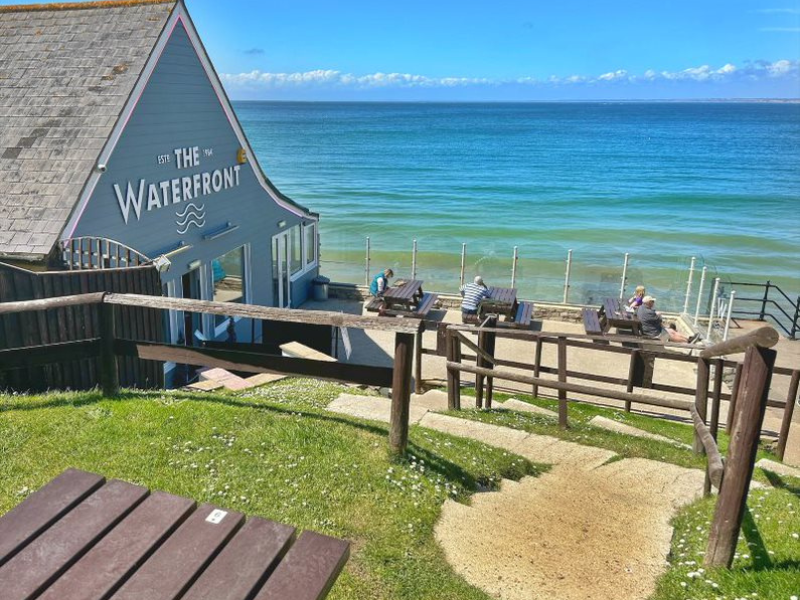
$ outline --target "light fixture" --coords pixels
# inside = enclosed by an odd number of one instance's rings
[[[171,261],[164,255],[160,255],[152,261],[153,266],[157,269],[159,273],[164,273],[168,271],[171,265]]]
[[[198,259],[188,262],[187,266],[190,271],[194,270],[198,268],[202,265],[202,261]]]
[[[181,240],[177,245],[175,245],[170,248],[161,251],[155,254],[158,255],[162,255],[168,258],[172,258],[176,255],[192,248],[192,245],[188,244]]]
[[[284,228],[286,225],[286,221],[284,220],[282,220],[277,223],[278,228]]]

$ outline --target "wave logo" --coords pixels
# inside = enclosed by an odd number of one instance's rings
[[[193,203],[189,203],[182,212],[177,212],[176,214],[177,233],[181,235],[185,234],[191,226],[202,228],[205,224],[205,217],[204,204],[199,206],[198,206]]]

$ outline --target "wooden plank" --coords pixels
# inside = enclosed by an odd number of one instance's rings
[[[460,397],[460,371],[449,367],[446,370],[447,376],[448,410],[460,410],[461,406]],[[453,332],[445,330],[446,338],[446,359],[449,364],[460,364],[461,360],[461,350],[459,337]]]
[[[284,556],[294,540],[295,528],[256,517],[251,517],[219,554],[181,600],[247,600],[260,589],[268,576]]]
[[[146,360],[171,361],[180,364],[213,367],[256,373],[272,373],[300,375],[347,382],[388,387],[392,386],[392,369],[387,367],[378,367],[366,365],[319,361],[246,352],[205,348],[193,348],[169,344],[130,341],[116,339],[114,346],[117,354],[137,357]]]
[[[241,525],[244,517],[241,513],[222,510],[208,504],[203,504],[174,532],[126,582],[113,597],[114,600],[177,600],[186,592]]]
[[[100,305],[101,318],[100,322],[101,348],[99,371],[99,380],[103,396],[107,398],[118,396],[120,388],[117,357],[114,350],[115,334],[115,316],[116,306],[109,304]]]
[[[318,534],[310,531],[305,531],[284,558],[253,600],[320,600],[326,597],[349,557],[349,542]]]
[[[103,484],[104,478],[95,474],[75,469],[67,469],[63,473],[29,496],[20,504],[0,518],[0,566],[4,563],[44,530],[62,517]]]
[[[717,501],[704,560],[706,566],[731,568],[739,536],[758,446],[759,434],[763,422],[771,377],[776,355],[775,351],[752,345],[746,351],[742,388],[743,392],[739,401],[740,407],[736,415],[725,467],[724,482]]]
[[[448,361],[446,367],[470,373],[488,375],[497,378],[531,385],[536,384],[542,387],[576,393],[611,398],[619,400],[626,400],[649,405],[665,407],[688,411],[691,405],[689,401],[661,398],[639,394],[631,394],[603,388],[598,388],[572,383],[563,383],[556,381],[533,377],[499,369],[492,370],[460,363],[456,363]]]
[[[741,363],[736,365],[733,385],[729,400],[728,415],[726,425],[726,431],[729,435],[731,431],[735,413],[737,409],[737,402],[743,369]]]
[[[24,368],[68,361],[94,358],[100,355],[100,340],[94,339],[52,344],[44,346],[40,345],[32,347],[0,350],[0,371],[7,369]]]
[[[708,464],[707,471],[708,481],[714,484],[717,489],[721,488],[722,484],[724,469],[722,458],[716,441],[712,434],[711,430],[706,426],[696,408],[692,405],[690,412],[692,418],[695,431],[704,447],[705,451],[708,456]],[[703,492],[707,495],[707,491]]]
[[[702,421],[705,423],[707,416],[708,393],[710,364],[708,359],[697,358],[697,385],[694,405]],[[701,454],[705,453],[703,445],[698,433],[694,435],[693,450],[696,454]]]
[[[117,590],[126,580],[178,526],[191,512],[195,506],[194,501],[162,492],[155,492],[143,500],[118,526],[104,537],[40,596],[37,600],[95,600],[107,598]]]
[[[3,600],[32,600],[48,586],[138,504],[146,497],[148,492],[146,488],[117,480],[111,480],[85,499],[66,515],[24,548],[0,568],[0,588]]]
[[[252,305],[162,297],[111,293],[103,301],[120,305],[150,308],[175,310],[229,316],[239,316],[247,318],[278,320],[288,322],[335,326],[366,330],[378,330],[408,333],[417,333],[422,325],[417,320],[399,319],[386,319],[326,311],[313,311],[297,309],[285,309]]]
[[[784,457],[788,439],[798,392],[798,388],[800,385],[800,371],[796,370],[792,374],[788,392],[780,431],[778,439],[777,452],[778,457],[782,462]]]

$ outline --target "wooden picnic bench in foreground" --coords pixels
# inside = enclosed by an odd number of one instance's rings
[[[151,493],[144,487],[70,468],[0,518],[0,596],[4,600],[318,600],[325,598],[349,557],[349,542],[307,531],[297,537],[294,527],[206,504],[198,506],[193,500],[158,491]]]

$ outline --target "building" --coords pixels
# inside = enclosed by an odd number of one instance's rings
[[[262,171],[182,1],[131,0],[119,1],[0,7],[0,262],[33,271],[115,269],[147,264],[159,269],[163,295],[294,308],[307,299],[312,280],[318,273],[318,216],[280,193]],[[174,343],[229,339],[234,331],[239,341],[259,341],[261,324],[172,314],[164,335]]]

